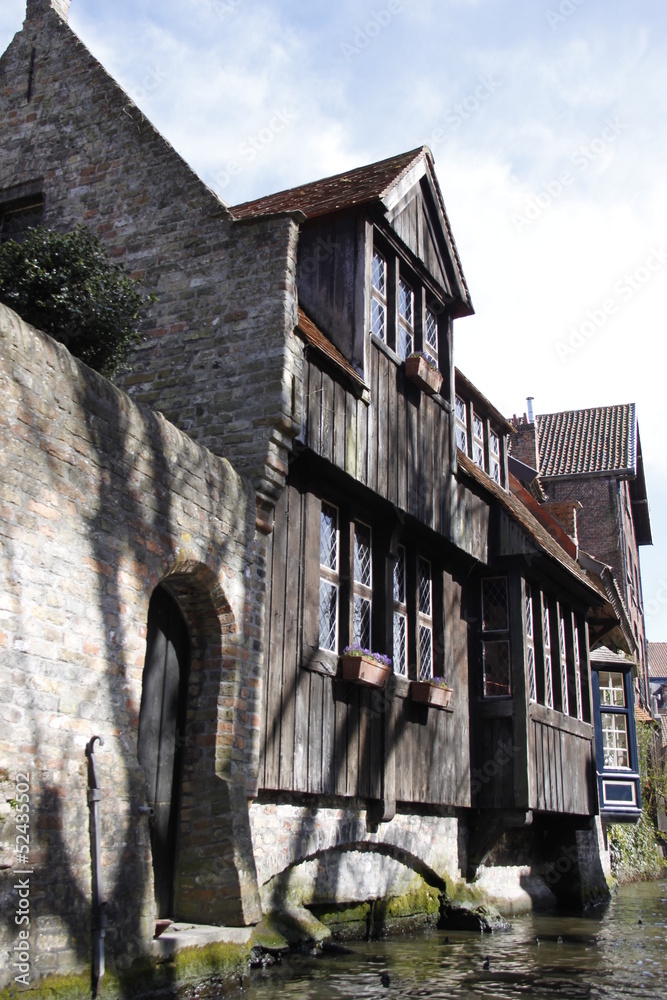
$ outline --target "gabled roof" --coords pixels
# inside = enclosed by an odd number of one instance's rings
[[[541,415],[535,418],[539,457],[539,475],[544,478],[584,475],[614,475],[629,479],[634,525],[637,544],[653,544],[640,437],[635,412],[635,404],[631,403]]]
[[[374,163],[296,187],[285,190],[234,206],[231,212],[236,218],[243,218],[286,212],[300,211],[309,219],[381,199],[424,152],[427,147],[420,147],[408,152]]]
[[[596,473],[622,473],[635,475],[637,470],[637,430],[634,404],[626,404],[541,415],[536,417],[538,436],[540,475],[546,477]]]
[[[455,315],[467,315],[473,312],[472,302],[434,168],[433,155],[428,147],[423,146],[396,156],[306,184],[234,206],[230,209],[234,217],[239,220],[283,213],[300,212],[309,220],[358,207],[376,204],[387,216],[401,207],[403,197],[426,176],[433,192],[453,271],[453,293],[461,304]]]
[[[649,672],[650,678],[663,678],[667,677],[667,642],[649,642],[647,645]]]

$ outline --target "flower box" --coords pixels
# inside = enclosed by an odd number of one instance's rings
[[[343,679],[371,687],[385,687],[389,678],[392,674],[392,667],[383,663],[368,655],[342,654],[341,659],[342,674]]]
[[[439,392],[443,381],[443,377],[439,370],[433,365],[421,354],[414,354],[408,356],[405,361],[405,369],[407,377],[424,391],[430,395]]]
[[[410,685],[410,696],[413,701],[439,708],[448,708],[450,704],[453,692],[453,688],[445,685],[428,681],[412,681]]]

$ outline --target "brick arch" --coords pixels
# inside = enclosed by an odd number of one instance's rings
[[[205,564],[192,560],[176,562],[157,583],[175,598],[184,616],[190,637],[190,667],[181,792],[181,800],[174,895],[174,918],[199,923],[244,926],[262,918],[253,857],[243,767],[235,768],[234,749],[239,739],[236,729],[241,724],[234,706],[238,703],[243,650],[242,635],[218,576]]]

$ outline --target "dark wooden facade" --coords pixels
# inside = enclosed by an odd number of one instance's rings
[[[588,816],[595,812],[595,755],[585,614],[590,595],[582,578],[534,539],[531,515],[508,503],[507,422],[454,368],[452,361],[452,319],[466,311],[439,210],[424,179],[395,198],[386,217],[364,210],[324,215],[302,226],[297,267],[304,347],[301,424],[286,487],[277,506],[270,553],[261,789],[381,804],[379,816],[389,817],[395,805],[564,814]],[[394,674],[385,690],[373,690],[341,679],[338,658],[352,634],[350,556],[358,523],[372,534],[373,600],[371,647],[392,656],[392,575],[400,546],[413,563],[427,559],[433,571],[435,676],[446,675],[455,692],[448,711],[418,706],[409,698],[410,681],[417,678],[419,655],[414,637],[409,644],[407,677]],[[542,639],[534,637],[537,679],[528,680],[525,604],[527,586],[549,593],[555,615],[565,606],[569,615],[567,685],[576,712],[555,691],[547,698]],[[431,396],[410,381],[390,330],[398,328],[397,287],[406,273],[415,292],[414,346],[421,350],[426,310],[437,316],[440,370],[445,377],[440,391]],[[504,697],[488,697],[482,687],[481,586],[489,572],[506,578],[510,603],[507,630],[511,679]],[[320,523],[324,504],[338,510],[343,568],[337,584],[342,611],[335,651],[319,644]],[[483,418],[487,442],[485,464],[472,476],[458,473],[454,395],[467,392],[468,420]],[[370,332],[371,259],[377,245],[388,260],[387,333],[383,340]],[[492,431],[500,440],[500,482],[491,482],[488,441]],[[575,686],[572,639],[575,619],[583,639]]]

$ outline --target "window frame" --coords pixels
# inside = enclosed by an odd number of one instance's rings
[[[339,507],[327,500],[323,500],[320,506],[320,549],[319,572],[319,602],[318,625],[318,648],[323,651],[334,654],[338,653],[340,630],[341,550],[340,541],[340,511]],[[333,647],[322,645],[322,590],[323,584],[335,589],[335,604],[334,643]],[[331,567],[322,562],[322,541],[323,523],[325,507],[335,512],[335,532],[336,536],[335,547],[335,565]]]
[[[487,700],[505,698],[511,698],[513,694],[512,677],[512,653],[510,629],[510,588],[508,575],[496,574],[482,577],[480,588],[480,601],[481,617],[480,621],[482,653],[482,699]],[[507,675],[506,690],[498,691],[494,693],[487,691],[487,649],[496,644],[502,644],[506,649]],[[499,580],[503,581],[505,596],[505,624],[503,628],[485,628],[486,615],[485,604],[485,585],[493,583]]]

